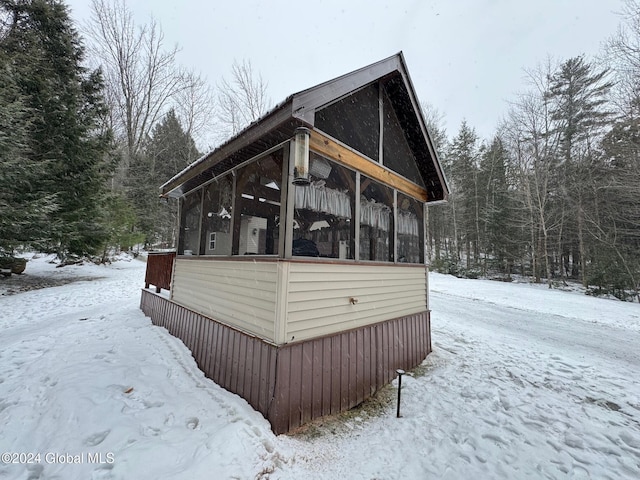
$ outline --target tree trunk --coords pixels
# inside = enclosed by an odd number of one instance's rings
[[[584,213],[581,204],[578,209],[577,215],[578,235],[579,248],[580,256],[580,274],[583,287],[588,287],[586,268],[586,249],[584,239]]]

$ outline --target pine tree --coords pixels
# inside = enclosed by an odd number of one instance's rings
[[[25,105],[26,101],[15,81],[15,72],[7,58],[0,53],[0,253],[11,254],[16,246],[40,239],[38,234],[46,227],[47,214],[57,207],[55,197],[37,189],[39,180],[45,173],[44,165],[34,162],[28,154],[30,119],[31,112]]]
[[[479,261],[480,209],[478,183],[478,138],[473,128],[469,127],[464,120],[457,136],[452,140],[447,158],[447,164],[454,191],[450,197],[453,217],[458,259],[462,257],[462,248],[464,244],[466,259],[466,268],[470,269],[473,263]]]
[[[172,199],[164,200],[159,199],[159,187],[168,180],[196,159],[199,155],[192,137],[184,131],[174,111],[170,110],[160,123],[155,126],[142,152],[134,157],[131,163],[127,187],[128,196],[136,212],[137,218],[136,229],[145,234],[145,244],[150,245],[161,244],[165,246],[173,246],[175,242],[175,230],[177,226],[177,204]]]
[[[566,60],[551,77],[548,97],[551,103],[551,116],[560,138],[560,162],[554,187],[557,196],[560,220],[559,250],[563,251],[565,258],[570,254],[564,252],[569,249],[574,260],[574,273],[580,273],[585,288],[587,285],[587,267],[589,251],[589,240],[586,223],[594,207],[595,199],[592,194],[599,180],[594,174],[597,153],[594,149],[611,114],[607,109],[607,95],[614,84],[607,80],[608,70],[594,71],[594,67],[585,61],[582,56]]]
[[[592,143],[603,125],[606,125],[611,114],[606,109],[607,95],[614,84],[606,79],[610,71],[605,69],[594,73],[594,67],[580,56],[565,61],[551,78],[549,96],[552,101],[552,117],[561,133],[561,152],[565,161],[570,162],[575,155],[580,153],[575,150],[586,143]]]
[[[434,206],[428,203],[426,207],[427,221],[426,233],[427,237],[426,253],[434,268],[440,271],[449,271],[450,261],[450,240],[453,236],[450,232],[452,223],[451,219],[451,209],[449,204]],[[446,166],[445,158],[448,142],[443,120],[443,115],[432,105],[425,103],[421,105],[425,118],[426,125],[435,149],[441,161]],[[448,170],[444,174],[449,175]]]
[[[135,231],[136,215],[127,198],[122,193],[110,193],[103,203],[103,208],[101,218],[101,223],[106,232],[107,237],[103,247],[102,258],[103,263],[107,261],[109,253],[109,249],[113,248],[117,251],[129,251],[136,245],[144,241],[144,234]]]
[[[634,291],[637,299],[640,300],[640,121],[631,117],[617,121],[603,139],[602,146],[604,153],[599,175],[601,185],[598,200],[599,216],[589,227],[598,244],[594,252],[593,264],[589,273],[589,283],[596,285],[605,292],[612,293],[623,298],[627,289]]]
[[[521,257],[522,233],[517,227],[517,222],[515,215],[517,207],[511,194],[507,171],[508,159],[508,153],[502,140],[497,135],[483,153],[480,162],[478,178],[479,190],[483,193],[484,197],[481,202],[480,220],[482,225],[482,250],[491,260],[489,265],[491,270],[497,270],[509,276],[515,261]]]
[[[103,200],[105,179],[109,169],[105,160],[109,145],[109,135],[101,129],[101,119],[106,112],[102,96],[102,79],[99,71],[89,72],[82,66],[84,52],[80,39],[71,22],[66,6],[58,0],[0,0],[0,11],[9,20],[0,44],[0,52],[15,73],[16,86],[29,113],[28,146],[26,153],[31,163],[37,163],[45,174],[38,179],[36,190],[46,197],[56,199],[58,206],[49,213],[47,229],[37,230],[39,238],[31,238],[31,243],[53,250],[60,256],[93,254],[102,246],[106,234],[100,223],[100,205]]]

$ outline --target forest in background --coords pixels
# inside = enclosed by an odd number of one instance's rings
[[[234,63],[231,77],[213,86],[200,75],[177,64],[178,47],[165,46],[161,25],[152,20],[140,26],[122,0],[93,0],[91,20],[85,25],[75,26],[64,3],[58,0],[0,0],[0,215],[0,253],[9,254],[26,246],[55,253],[67,262],[86,255],[105,259],[110,249],[126,249],[138,244],[162,249],[176,245],[177,203],[158,199],[158,187],[212,147],[195,144],[201,133],[214,131],[221,142],[269,110],[268,86],[246,61]],[[510,280],[512,275],[525,275],[552,286],[578,280],[593,294],[613,294],[620,298],[639,300],[640,270],[640,1],[626,0],[618,33],[605,42],[599,58],[576,57],[555,62],[550,60],[528,71],[523,93],[509,101],[509,110],[492,139],[481,139],[465,121],[453,136],[442,128],[442,117],[434,108],[423,108],[452,192],[447,203],[428,207],[427,257],[435,270],[468,277],[487,276]]]
[[[174,246],[177,233],[177,202],[159,199],[159,186],[212,147],[196,145],[195,140],[205,131],[215,131],[221,141],[267,111],[266,84],[247,61],[233,64],[231,80],[223,79],[213,88],[202,76],[181,66],[177,60],[178,46],[166,46],[161,26],[153,20],[137,25],[124,0],[93,0],[91,20],[78,27],[70,17],[68,6],[61,0],[0,0],[0,219],[0,255],[12,255],[17,248],[29,248],[56,253],[65,263],[86,256],[105,261],[109,252],[141,244],[146,247],[167,248]]]
[[[640,2],[629,0],[625,5],[618,34],[607,40],[599,58],[590,59],[580,56],[555,63],[550,60],[526,72],[528,80],[525,91],[511,101],[508,112],[492,139],[479,139],[472,127],[464,122],[455,136],[449,139],[442,129],[437,115],[428,115],[428,120],[452,193],[447,204],[430,207],[427,247],[432,266],[435,270],[472,278],[489,275],[508,280],[515,274],[533,277],[537,282],[546,281],[550,286],[566,284],[570,280],[580,282],[590,294],[612,294],[619,298],[639,300],[640,272]]]

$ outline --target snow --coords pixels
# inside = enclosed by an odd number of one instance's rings
[[[0,280],[0,452],[32,454],[32,458],[12,456],[23,463],[0,464],[0,479],[284,479],[545,478],[640,479],[640,312],[638,304],[595,298],[534,285],[462,279],[430,273],[433,343],[434,351],[419,367],[402,378],[402,418],[396,418],[396,382],[360,409],[315,423],[289,435],[273,435],[266,420],[237,395],[227,392],[202,375],[184,344],[156,326],[138,310],[145,264],[138,260],[122,260],[107,266],[86,265],[57,268],[45,257],[31,259],[23,276]],[[23,285],[48,287],[20,292]]]

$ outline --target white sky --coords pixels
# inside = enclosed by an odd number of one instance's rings
[[[620,21],[621,0],[386,0],[318,0],[314,2],[247,0],[220,1],[208,0],[127,0],[138,22],[146,22],[152,14],[163,28],[168,45],[178,44],[181,48],[180,59],[185,66],[201,73],[214,85],[224,76],[228,77],[233,61],[247,59],[268,83],[269,96],[274,104],[291,94],[374,62],[403,50],[418,98],[433,105],[444,115],[448,134],[454,136],[464,118],[484,138],[489,138],[517,92],[525,89],[523,68],[533,68],[549,56],[559,61],[583,54],[591,58],[599,53],[601,45],[615,31]],[[76,19],[85,20],[89,14],[89,0],[67,0]]]

